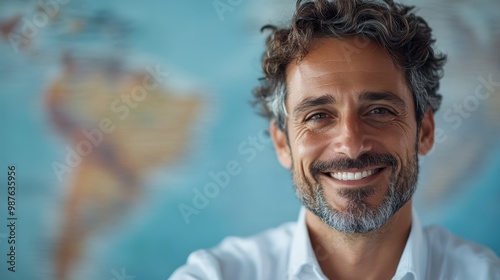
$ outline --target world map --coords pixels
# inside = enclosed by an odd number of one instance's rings
[[[265,36],[258,31],[266,23],[284,24],[295,6],[288,1],[169,1],[146,3],[131,1],[114,2],[57,0],[39,2],[5,0],[0,3],[0,77],[1,111],[0,169],[14,164],[19,172],[17,199],[19,203],[17,270],[14,274],[0,264],[0,279],[165,279],[196,249],[214,246],[228,235],[248,236],[287,221],[296,220],[300,205],[294,195],[289,172],[280,167],[266,132],[268,124],[256,115],[251,106],[251,91],[261,76],[260,63]],[[424,224],[439,223],[458,235],[490,247],[500,254],[500,225],[496,222],[500,209],[500,141],[500,27],[498,1],[483,0],[476,3],[420,0],[414,3],[433,28],[440,48],[449,55],[440,92],[444,95],[443,105],[436,115],[436,144],[430,155],[419,159],[421,170],[415,206]],[[7,233],[0,229],[0,254],[7,252]],[[0,220],[5,222],[7,213],[0,203]],[[194,200],[203,196],[203,207],[195,207]],[[180,209],[192,208],[188,218]]]

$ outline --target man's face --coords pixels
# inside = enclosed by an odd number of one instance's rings
[[[287,117],[287,134],[271,125],[271,132],[280,161],[286,168],[291,168],[297,195],[304,205],[329,226],[343,232],[364,233],[380,227],[411,198],[416,186],[418,170],[418,152],[425,155],[432,146],[433,134],[433,121],[431,112],[426,113],[418,135],[413,98],[405,79],[404,72],[396,67],[388,55],[374,42],[364,43],[362,48],[357,47],[361,38],[334,39],[325,38],[316,40],[307,56],[298,64],[294,61],[288,65],[286,74],[288,94],[286,103]]]

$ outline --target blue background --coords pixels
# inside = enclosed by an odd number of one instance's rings
[[[31,20],[40,8],[32,1],[10,1],[0,2],[0,25],[6,30],[0,38],[0,185],[6,186],[8,164],[17,166],[17,272],[7,272],[6,256],[8,231],[0,226],[0,279],[56,279],[55,247],[65,235],[62,226],[68,203],[68,195],[74,186],[74,172],[60,182],[52,167],[54,161],[64,162],[66,145],[71,143],[71,136],[58,131],[50,116],[46,100],[50,86],[66,71],[62,62],[65,53],[72,53],[91,72],[104,66],[89,59],[94,57],[101,61],[116,55],[124,75],[157,65],[170,74],[161,88],[197,101],[201,104],[192,116],[185,116],[174,110],[165,110],[161,118],[187,132],[180,155],[158,163],[143,171],[132,202],[118,199],[121,205],[113,216],[101,223],[75,220],[82,228],[94,228],[80,242],[81,254],[73,263],[67,279],[120,279],[127,275],[136,279],[165,279],[196,249],[214,246],[228,235],[247,236],[296,218],[300,207],[293,190],[289,172],[279,165],[269,139],[260,137],[268,123],[256,115],[250,105],[251,91],[261,75],[260,62],[265,36],[258,31],[266,23],[285,23],[294,6],[294,1],[219,1],[226,4],[227,10],[218,12],[214,1],[60,1],[58,14],[50,18],[27,43],[20,47],[12,43],[12,34],[23,34],[23,20],[9,31],[5,24],[17,17]],[[500,68],[500,5],[497,0],[473,2],[423,1],[405,1],[418,6],[418,11],[433,27],[439,49],[450,55],[441,89],[445,101],[436,115],[436,126],[441,133],[432,153],[421,160],[421,173],[415,204],[424,224],[441,224],[457,235],[487,245],[500,254],[500,187]],[[194,194],[215,180],[208,173],[223,171],[231,161],[237,162],[241,171],[200,210],[186,221],[180,213],[179,205],[192,205]],[[482,101],[473,96],[482,79],[494,81],[489,97]],[[7,220],[6,187],[2,187],[0,193],[0,224]],[[84,204],[79,206],[99,221],[111,207],[102,212]],[[87,122],[86,116],[76,113],[77,106],[64,109],[80,124]],[[135,147],[149,149],[148,142],[138,142]],[[122,137],[134,137],[134,129],[129,129]],[[454,109],[463,106],[467,114],[461,115]],[[97,189],[105,191],[108,187],[104,182]],[[105,203],[114,197],[108,194]],[[251,138],[257,139],[254,147]]]

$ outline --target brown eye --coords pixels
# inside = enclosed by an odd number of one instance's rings
[[[307,118],[306,121],[313,120],[319,120],[328,118],[328,115],[324,113],[316,113],[312,115]]]
[[[327,127],[334,123],[335,121],[334,117],[328,113],[319,112],[317,113],[313,113],[307,116],[307,117],[304,121],[308,128],[313,130],[322,129]]]
[[[383,123],[392,121],[395,118],[396,114],[391,110],[387,108],[383,107],[377,107],[372,109],[367,113],[366,117],[370,120],[377,122],[381,122]]]
[[[370,111],[371,114],[380,115],[392,114],[393,113],[388,110],[388,109],[381,107],[377,108],[376,108]]]

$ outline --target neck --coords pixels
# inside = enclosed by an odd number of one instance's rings
[[[324,274],[330,279],[391,279],[394,275],[408,238],[411,226],[411,200],[398,210],[394,215],[385,225],[378,229],[366,234],[349,234],[340,232],[329,227],[324,223],[314,214],[308,210],[306,214],[306,221],[313,249],[319,264]]]

